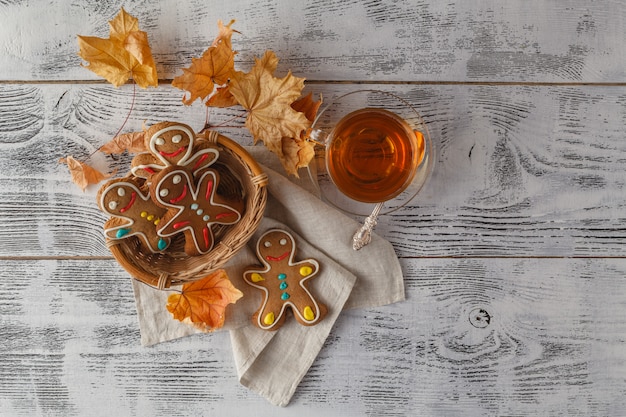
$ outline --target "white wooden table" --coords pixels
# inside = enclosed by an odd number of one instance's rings
[[[626,4],[622,1],[369,1],[321,0],[308,2],[284,0],[210,2],[148,1],[124,5],[148,33],[162,82],[158,89],[140,90],[126,130],[139,130],[143,121],[180,120],[201,128],[205,115],[200,104],[183,107],[180,92],[169,83],[216,35],[216,21],[236,19],[237,65],[245,66],[269,48],[281,58],[278,73],[293,72],[308,79],[306,89],[327,98],[365,86],[394,92],[414,104],[428,123],[438,151],[436,171],[420,196],[408,207],[381,219],[377,231],[394,245],[405,273],[407,301],[387,307],[344,312],[288,408],[276,408],[238,384],[227,332],[189,337],[148,348],[141,347],[130,279],[107,252],[100,230],[105,217],[97,210],[92,189],[85,193],[72,184],[59,158],[71,154],[79,158],[91,154],[121,127],[132,100],[132,85],[114,88],[80,66],[76,34],[108,36],[108,22],[121,5],[96,2],[0,1],[0,416],[168,415],[343,416],[626,415]],[[223,132],[247,145],[252,139],[242,128]],[[92,163],[114,169],[116,162],[98,156]],[[215,113],[216,118],[228,118],[229,110]]]

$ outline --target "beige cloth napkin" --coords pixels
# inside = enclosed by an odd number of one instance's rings
[[[404,289],[402,273],[398,260],[390,243],[374,234],[370,244],[356,253],[351,247],[351,238],[359,224],[321,201],[315,194],[316,187],[303,173],[301,181],[290,179],[270,168],[264,168],[269,177],[269,196],[264,219],[248,245],[229,261],[225,268],[233,284],[244,293],[244,297],[226,309],[227,318],[223,330],[230,330],[234,357],[240,382],[245,386],[261,395],[273,404],[283,406],[287,405],[298,385],[317,356],[342,309],[379,306],[404,300]],[[258,236],[270,228],[281,228],[291,232],[296,239],[297,249],[296,260],[315,258],[321,266],[319,274],[311,281],[311,289],[320,301],[327,305],[329,312],[322,322],[312,327],[300,326],[292,317],[277,331],[271,332],[260,330],[252,324],[251,317],[261,304],[261,292],[243,282],[243,272],[248,266],[258,264],[254,249]],[[142,344],[149,345],[197,333],[196,329],[174,320],[165,307],[170,291],[160,291],[133,280]],[[275,157],[260,147],[253,147],[248,150],[259,162],[276,167]]]

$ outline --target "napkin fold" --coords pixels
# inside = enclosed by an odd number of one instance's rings
[[[279,169],[275,157],[262,147],[252,147],[248,150],[263,167],[269,178],[267,203],[264,218],[247,246],[238,252],[224,267],[234,286],[245,294],[236,304],[227,306],[224,330],[229,330],[234,358],[240,383],[264,397],[272,404],[283,406],[288,404],[298,385],[316,358],[342,309],[374,307],[404,300],[403,276],[397,257],[390,243],[373,233],[371,243],[359,251],[352,250],[352,236],[359,226],[357,222],[324,203],[316,194],[317,186],[304,174],[300,180],[288,178],[268,166]],[[328,313],[322,321],[314,326],[302,326],[290,317],[278,331],[263,331],[252,324],[251,317],[263,301],[261,291],[250,286],[243,279],[243,271],[252,265],[259,264],[255,251],[256,241],[263,232],[272,228],[284,229],[294,235],[297,247],[296,261],[308,258],[316,259],[320,265],[320,271],[310,282],[311,292],[328,307]],[[157,290],[133,279],[142,345],[150,345],[197,333],[196,329],[173,319],[165,307],[170,292]]]

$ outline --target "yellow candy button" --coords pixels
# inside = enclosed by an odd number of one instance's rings
[[[251,277],[252,282],[256,282],[263,281],[264,279],[260,274],[256,273],[252,273],[250,279]]]
[[[153,220],[155,216],[151,214],[146,217],[148,221],[152,221]]]
[[[266,314],[263,320],[264,324],[266,325],[270,325],[274,323],[275,319],[274,313],[273,312],[269,312],[271,313]]]
[[[299,271],[300,275],[304,277],[310,275],[313,271],[313,269],[309,266],[302,266]]]
[[[140,214],[142,218],[144,218],[149,214],[145,211],[142,211]]]
[[[303,311],[304,318],[308,321],[312,321],[315,317],[315,315],[313,311],[310,306],[306,306]]]

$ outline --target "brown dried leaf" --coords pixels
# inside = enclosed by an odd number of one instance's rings
[[[234,22],[234,20],[224,27],[221,21],[217,22],[220,26],[220,34],[215,40],[212,46],[207,49],[200,58],[192,58],[192,62],[190,66],[182,69],[183,74],[173,79],[172,85],[189,93],[189,97],[183,97],[183,103],[188,106],[197,99],[204,100],[213,93],[216,85],[223,85],[228,82],[234,70],[234,54],[230,40],[233,31],[230,27]]]
[[[224,26],[222,21],[218,19],[218,34],[214,40],[211,46],[216,46],[220,43],[225,43],[228,48],[232,50],[232,44],[231,40],[233,32],[240,33],[230,27],[235,23],[235,20],[231,20],[228,25]]]
[[[67,156],[66,158],[60,158],[59,163],[67,164],[70,172],[72,181],[84,191],[89,184],[96,184],[105,179],[109,178],[113,174],[105,174],[86,164],[78,161],[71,156]]]
[[[139,153],[147,151],[144,141],[144,131],[140,132],[132,132],[119,135],[115,137],[100,148],[101,151],[107,154],[120,154],[127,150],[130,153]]]
[[[227,85],[226,87],[218,87],[213,95],[209,98],[205,104],[210,107],[222,107],[220,108],[230,107],[238,104],[236,100],[230,91]]]
[[[236,72],[232,77],[229,89],[240,105],[250,111],[246,121],[246,126],[252,134],[255,141],[262,140],[269,150],[277,154],[282,162],[282,137],[300,137],[301,132],[307,129],[311,124],[304,114],[293,109],[291,105],[301,94],[304,84],[304,78],[295,77],[289,72],[284,78],[277,78],[272,75],[277,66],[278,60],[273,51],[267,51],[262,59],[255,59],[255,64],[249,73]]]
[[[312,91],[306,96],[304,96],[295,101],[290,106],[295,110],[303,113],[308,120],[312,122],[315,120],[318,111],[322,103],[322,99],[321,95],[319,101],[314,101]]]
[[[308,166],[315,154],[314,146],[311,142],[302,139],[286,138],[282,138],[282,155],[281,162],[287,174],[293,175],[299,178],[298,169]]]

